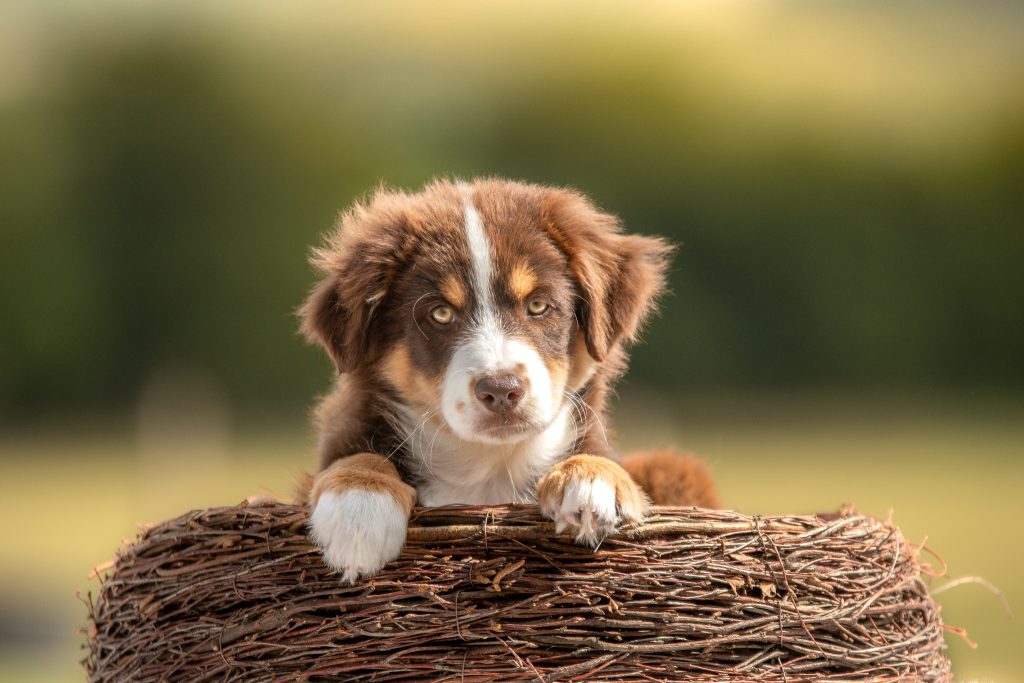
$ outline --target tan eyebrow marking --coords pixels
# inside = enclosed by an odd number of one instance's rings
[[[464,308],[466,301],[466,294],[465,289],[461,281],[453,275],[447,275],[440,285],[440,292],[446,298],[449,303],[459,308]]]
[[[527,265],[523,263],[519,263],[513,268],[510,279],[510,285],[512,293],[520,299],[523,299],[533,291],[536,285],[537,280],[536,275],[532,269]]]

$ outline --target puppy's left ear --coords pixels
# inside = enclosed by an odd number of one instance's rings
[[[665,288],[666,272],[673,247],[661,238],[624,234],[617,218],[598,209],[583,195],[569,190],[552,190],[542,209],[542,220],[549,233],[568,258],[570,269],[580,290],[580,299],[577,312],[589,354],[600,363],[617,344],[634,342]]]
[[[405,196],[400,193],[381,190],[367,204],[359,203],[341,216],[335,229],[322,248],[314,250],[310,261],[323,276],[298,311],[301,322],[301,330],[309,341],[322,345],[331,357],[340,373],[348,373],[371,361],[380,350],[369,344],[371,330],[376,321],[376,311],[387,295],[394,277],[404,265],[412,248],[412,220],[405,210]]]

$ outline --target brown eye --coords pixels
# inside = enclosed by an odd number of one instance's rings
[[[549,308],[549,304],[541,299],[532,299],[527,304],[527,311],[530,316],[540,316],[547,312]]]
[[[433,321],[441,325],[448,325],[454,320],[454,311],[449,305],[438,305],[430,311],[430,315]]]

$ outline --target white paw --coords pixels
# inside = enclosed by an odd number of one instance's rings
[[[338,493],[328,491],[321,494],[310,517],[311,536],[321,549],[326,564],[341,574],[343,580],[350,584],[362,577],[368,577],[380,571],[386,563],[397,558],[406,540],[407,516],[391,494],[351,489]]]
[[[568,530],[574,533],[576,541],[595,547],[608,535],[615,532],[622,519],[617,509],[615,488],[607,482],[599,479],[573,479],[566,484],[561,500],[554,496],[546,501],[543,512],[556,523],[556,532],[561,533]]]

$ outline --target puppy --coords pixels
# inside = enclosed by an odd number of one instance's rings
[[[327,351],[339,372],[333,391],[323,397],[315,413],[320,461],[318,474],[308,484],[311,534],[329,564],[348,582],[374,574],[400,554],[413,505],[537,503],[559,532],[570,531],[578,542],[594,546],[623,522],[641,520],[650,505],[648,495],[614,458],[607,426],[606,403],[611,386],[626,368],[625,346],[634,341],[663,289],[670,247],[660,238],[623,234],[618,221],[575,191],[494,179],[464,183],[437,180],[415,194],[383,189],[347,211],[311,260],[323,277],[299,311],[304,334]],[[714,487],[699,461],[661,452],[626,463],[635,474],[656,483],[655,503],[715,505]]]

